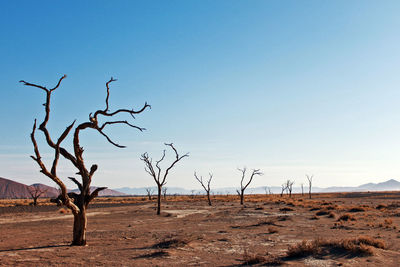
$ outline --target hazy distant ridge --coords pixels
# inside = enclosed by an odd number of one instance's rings
[[[365,184],[355,187],[329,187],[325,188],[315,187],[312,188],[312,192],[355,192],[378,191],[393,191],[400,190],[400,182],[393,179],[380,183],[369,183]],[[124,193],[128,195],[147,195],[146,188],[152,188],[156,194],[156,187],[146,187],[136,188],[124,187],[115,189],[114,190]],[[203,193],[203,190],[198,189],[194,190],[190,190],[178,187],[167,187],[167,194],[193,194]],[[223,188],[216,188],[211,191],[215,194],[236,194],[236,190],[239,187],[225,187]],[[254,188],[249,188],[245,191],[248,193],[257,194],[262,194],[266,193],[265,189],[266,187],[256,187]],[[269,188],[274,194],[281,193],[281,187],[274,186],[270,187],[267,187],[267,192]],[[294,193],[301,193],[301,187],[296,187],[296,186],[292,188]],[[304,185],[304,193],[308,192],[308,188],[307,185]]]
[[[393,179],[380,183],[369,183],[354,187],[331,187],[325,188],[313,187],[312,192],[319,192],[323,193],[334,192],[356,192],[379,191],[395,191],[400,190],[400,182]],[[0,199],[15,198],[30,198],[28,189],[30,186],[10,180],[11,179],[0,178]],[[154,185],[153,187],[147,187],[133,188],[127,187],[112,189],[106,189],[100,192],[99,196],[113,196],[136,195],[147,195],[146,188],[153,188],[153,194],[157,194],[157,189]],[[188,195],[193,194],[202,194],[205,192],[199,189],[193,190],[177,187],[167,187],[167,195],[178,194],[184,194]],[[58,191],[56,188],[41,184],[33,184],[32,186],[39,187],[48,191],[42,197],[54,197],[58,195]],[[236,194],[237,187],[226,187],[222,188],[214,188],[212,191],[213,194]],[[265,194],[266,192],[265,187],[256,187],[246,189],[246,194]],[[281,187],[274,186],[272,187],[267,187],[267,193],[269,188],[273,194],[277,194],[281,192]],[[301,193],[301,188],[296,186],[292,189],[294,193]],[[304,192],[307,193],[308,189],[306,185],[304,185]],[[92,192],[96,187],[90,187]],[[71,191],[77,192],[77,188]]]

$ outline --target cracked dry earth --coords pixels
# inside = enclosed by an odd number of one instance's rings
[[[287,197],[261,198],[252,199],[249,195],[249,200],[243,208],[233,197],[214,201],[214,206],[209,207],[204,200],[168,201],[163,204],[161,216],[155,215],[155,204],[150,202],[119,205],[96,205],[89,209],[87,234],[88,246],[82,247],[69,247],[72,234],[72,215],[59,213],[58,209],[50,210],[39,207],[26,211],[0,212],[0,266],[202,266],[243,266],[252,264],[256,266],[266,266],[273,263],[268,261],[245,261],[249,258],[272,256],[281,259],[281,266],[399,266],[400,258],[400,233],[397,227],[400,226],[400,202],[396,199],[333,197],[327,199],[319,196],[311,200],[303,199],[296,195],[293,200]],[[305,240],[312,240],[316,238],[332,240],[358,237],[366,236],[385,241],[386,249],[373,248],[373,256],[361,256],[343,253],[315,257],[289,258],[285,257],[289,246]],[[363,211],[350,212],[355,221],[337,221],[340,216],[347,213],[355,206],[363,206]],[[314,214],[325,207],[333,212],[335,217]],[[376,208],[380,203],[384,208]]]

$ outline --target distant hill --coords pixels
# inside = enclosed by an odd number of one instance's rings
[[[59,194],[57,189],[56,188],[41,184],[34,184],[30,186],[7,179],[3,178],[0,177],[0,199],[6,199],[27,198],[31,198],[29,191],[30,187],[35,187],[45,191],[47,192],[43,193],[41,197],[55,197]]]
[[[39,184],[34,184],[29,186],[24,184],[13,181],[9,179],[3,178],[0,177],[0,199],[12,199],[27,198],[31,198],[29,191],[30,187],[34,187],[47,191],[40,197],[46,198],[50,197],[50,198],[59,196],[59,192],[56,188],[42,184],[38,183]],[[110,189],[105,189],[99,193],[99,196],[122,196],[126,194],[120,192]],[[95,190],[98,187],[91,187],[91,192]],[[77,190],[68,190],[71,191],[79,191]]]
[[[3,199],[25,198],[30,198],[28,187],[27,185],[3,178],[0,177],[0,198]]]

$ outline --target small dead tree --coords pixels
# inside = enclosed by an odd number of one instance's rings
[[[166,198],[167,194],[167,187],[163,187],[162,191],[164,198],[164,200],[168,199]]]
[[[194,174],[194,176],[197,181],[199,182],[206,192],[207,196],[208,204],[210,206],[212,206],[210,195],[210,190],[211,192],[210,185],[211,181],[213,177],[213,174],[211,173],[209,173],[209,178],[206,185],[204,180],[203,182],[203,178],[201,175],[199,179],[195,171]]]
[[[302,196],[304,196],[304,187],[302,182],[301,185]]]
[[[309,199],[311,199],[311,195],[312,185],[313,175],[309,176],[310,175],[306,175],[308,181],[309,187]]]
[[[294,181],[288,180],[287,180],[286,185],[286,189],[288,193],[290,198],[291,198],[292,194],[292,192]]]
[[[285,183],[281,185],[281,192],[280,196],[283,197],[283,194],[286,189],[287,191],[287,184]]]
[[[84,150],[80,143],[80,136],[81,132],[87,129],[93,129],[106,138],[109,143],[119,148],[124,148],[124,146],[118,144],[111,140],[109,136],[104,131],[107,126],[118,124],[122,124],[142,131],[145,129],[134,125],[125,120],[106,120],[113,118],[115,115],[126,114],[133,116],[143,112],[146,108],[150,107],[146,102],[141,109],[136,111],[132,109],[119,109],[114,111],[110,111],[109,106],[109,84],[117,80],[112,78],[106,83],[106,91],[105,108],[96,110],[94,113],[89,113],[89,120],[80,124],[74,128],[76,120],[70,124],[61,134],[56,140],[52,138],[47,126],[50,116],[50,106],[52,93],[58,88],[67,75],[63,75],[59,80],[55,88],[49,89],[43,86],[27,82],[21,80],[20,82],[27,86],[42,89],[46,94],[46,102],[43,104],[45,108],[45,116],[38,128],[43,132],[47,144],[54,152],[54,157],[50,170],[42,160],[36,139],[36,119],[35,119],[31,135],[35,155],[31,157],[39,166],[43,174],[55,182],[59,187],[61,191],[59,198],[63,205],[70,209],[74,217],[73,230],[73,240],[71,245],[76,245],[81,246],[86,245],[86,234],[87,220],[86,211],[90,202],[98,195],[100,191],[106,189],[106,187],[99,187],[90,193],[90,186],[94,174],[98,167],[95,163],[88,169],[84,161],[83,154]],[[60,156],[71,162],[77,170],[77,175],[81,176],[81,182],[73,177],[69,177],[78,187],[80,193],[68,194],[66,186],[57,173],[57,168]],[[74,151],[70,152],[61,145],[72,130],[73,132],[72,147]],[[105,122],[99,122],[103,118]]]
[[[148,197],[149,200],[152,200],[152,195],[154,192],[155,191],[151,188],[146,188],[146,190]]]
[[[28,187],[28,191],[30,195],[33,200],[32,206],[37,206],[37,202],[38,198],[44,194],[49,190],[46,189],[42,189],[38,186],[33,185]]]
[[[161,207],[161,194],[163,186],[166,184],[166,179],[169,173],[169,172],[175,165],[178,162],[183,158],[189,156],[189,154],[187,153],[181,156],[180,156],[175,148],[172,143],[169,144],[165,143],[166,146],[171,147],[175,154],[175,159],[172,163],[165,171],[163,175],[161,175],[161,168],[159,164],[164,160],[166,154],[166,150],[163,150],[163,154],[160,160],[156,161],[155,167],[154,165],[153,167],[153,163],[147,152],[146,152],[142,154],[140,159],[145,163],[145,171],[151,176],[152,176],[157,185],[158,192],[157,199],[157,215],[160,215]],[[157,168],[157,171],[154,169]]]
[[[266,195],[268,195],[268,192],[269,188],[265,186],[264,188],[265,194]]]
[[[241,173],[242,174],[240,186],[240,192],[238,189],[237,192],[240,197],[240,204],[243,205],[244,203],[244,193],[246,189],[252,181],[254,177],[254,176],[258,175],[260,176],[264,174],[258,169],[253,169],[253,170],[247,183],[245,185],[244,182],[245,176],[247,169],[245,166],[243,169],[238,169]]]

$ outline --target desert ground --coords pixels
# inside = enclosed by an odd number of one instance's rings
[[[392,192],[370,193],[313,194],[312,199],[308,199],[307,195],[295,194],[291,198],[287,195],[246,195],[245,205],[240,206],[238,196],[213,196],[213,206],[208,206],[204,196],[168,196],[163,203],[161,216],[156,215],[156,198],[150,201],[145,197],[128,197],[98,198],[90,206],[88,216],[87,238],[88,246],[83,247],[69,246],[72,236],[72,214],[65,209],[49,203],[48,199],[41,199],[38,207],[29,206],[30,200],[0,200],[0,266],[205,266],[398,266],[400,259],[400,193]]]

